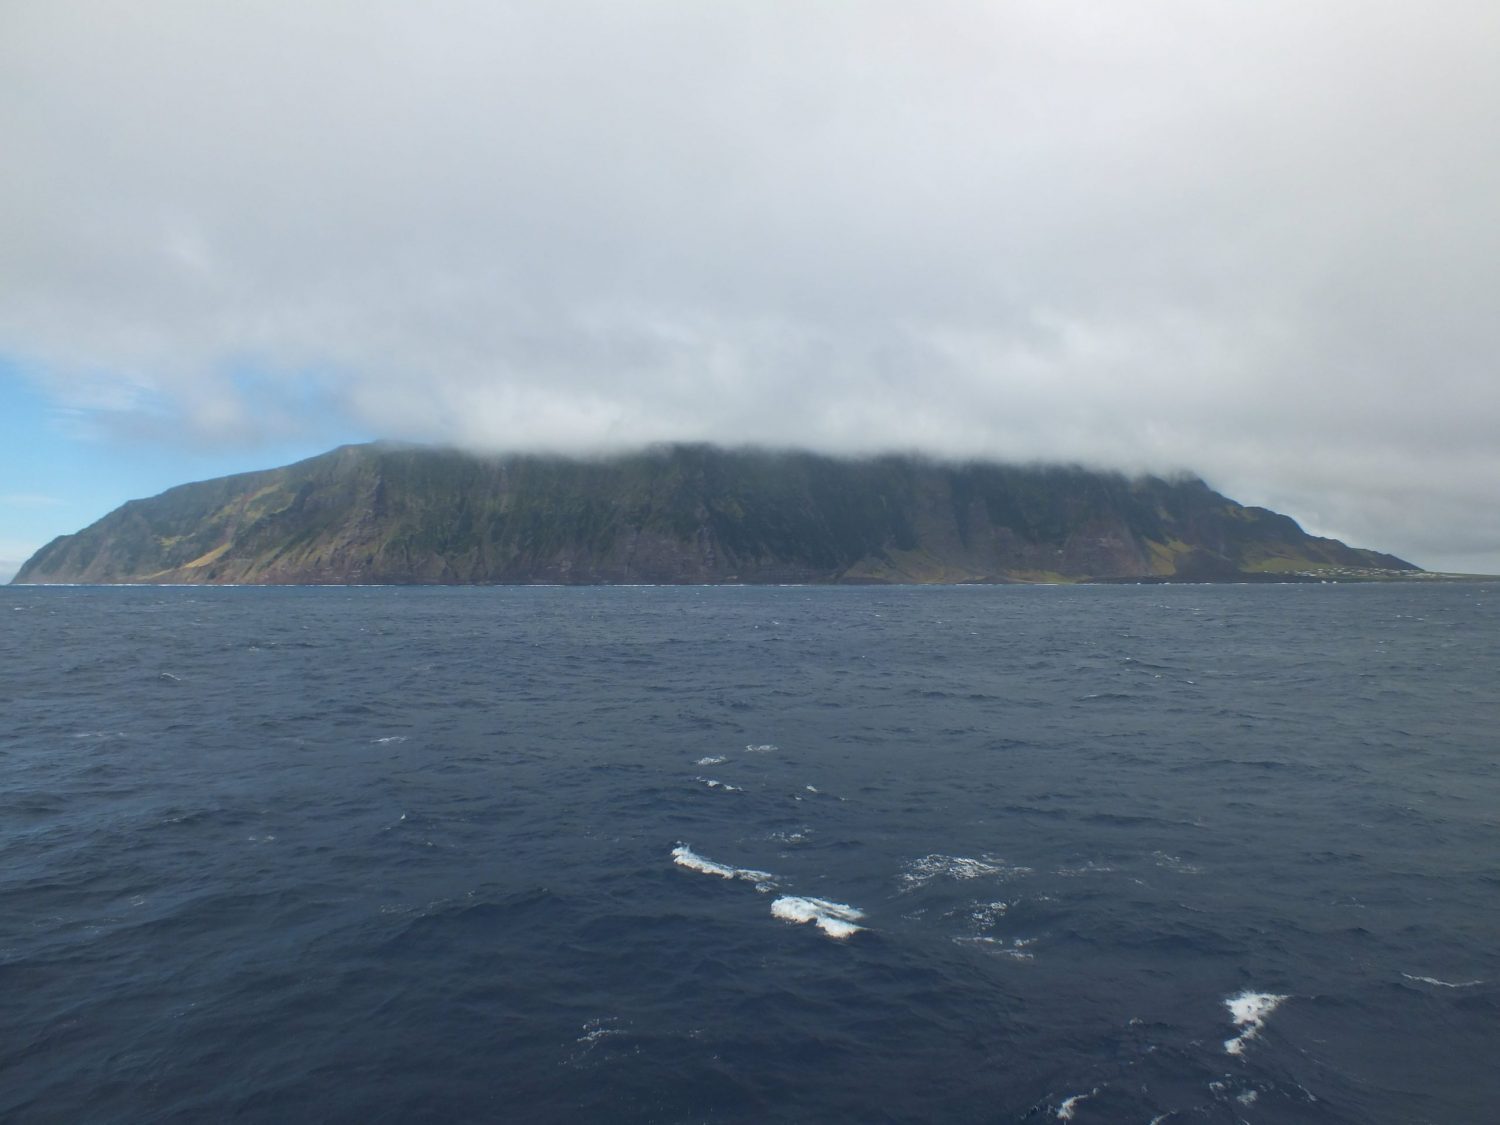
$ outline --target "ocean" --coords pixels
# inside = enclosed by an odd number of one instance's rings
[[[6,1122],[1492,1122],[1500,1109],[1500,584],[878,588],[5,588],[0,595],[0,1116]]]

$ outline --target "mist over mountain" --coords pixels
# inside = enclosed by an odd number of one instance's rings
[[[1291,517],[1228,500],[1197,478],[1136,477],[1069,466],[944,463],[911,456],[842,459],[811,453],[673,445],[595,460],[537,455],[479,455],[424,446],[350,445],[289,466],[182,485],[149,499],[131,501],[76,534],[59,537],[36,553],[17,574],[18,583],[547,583],[1012,582],[1145,579],[1190,581],[1374,575],[1418,570],[1402,559],[1307,534]]]

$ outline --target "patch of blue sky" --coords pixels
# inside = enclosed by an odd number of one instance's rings
[[[233,369],[226,382],[237,421],[232,430],[211,438],[187,424],[168,404],[146,389],[104,397],[52,394],[45,379],[18,358],[0,355],[0,582],[6,581],[30,553],[56,536],[81,529],[128,500],[156,494],[177,484],[281,465],[323,452],[338,444],[372,438],[346,422],[331,401],[327,381],[309,373],[305,378],[266,374],[246,365]]]

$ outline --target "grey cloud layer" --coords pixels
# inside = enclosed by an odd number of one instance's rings
[[[593,449],[669,438],[1078,460],[1136,468],[1193,467],[1242,499],[1283,505],[1315,527],[1440,566],[1451,559],[1500,570],[1500,391],[1497,387],[1500,197],[1500,17],[1492,4],[1417,5],[1113,3],[336,3],[11,3],[0,17],[0,140],[16,173],[0,179],[0,350],[27,361],[65,402],[92,407],[114,425],[241,441],[296,430],[308,411],[332,413],[373,432],[483,446]]]

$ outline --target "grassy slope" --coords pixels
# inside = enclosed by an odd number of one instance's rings
[[[1331,568],[1409,568],[1399,560],[1308,536],[1288,517],[1235,504],[1195,480],[1136,479],[1075,468],[937,464],[903,456],[844,461],[803,453],[776,454],[674,445],[601,461],[525,456],[483,458],[448,450],[353,445],[283,468],[181,486],[149,500],[132,501],[81,532],[50,543],[24,567],[17,581],[357,582],[882,581],[1062,580],[1133,576],[1226,577],[1239,572],[1316,571]]]

